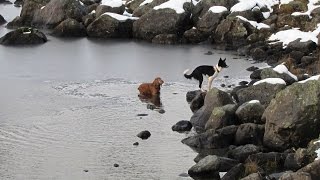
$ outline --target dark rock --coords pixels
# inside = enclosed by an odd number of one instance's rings
[[[222,180],[230,180],[235,179],[233,180],[240,179],[242,176],[243,178],[245,168],[243,164],[241,163],[240,163],[236,165],[229,170],[221,179]]]
[[[235,110],[236,112],[237,106],[234,104],[230,104],[220,107],[215,107],[212,112],[212,113],[205,126],[205,130],[212,129],[214,130],[222,128],[230,125],[234,125],[239,124],[238,121],[238,120],[235,115]]]
[[[286,73],[283,73],[281,74],[275,71],[271,68],[264,68],[263,70],[262,68],[261,75],[261,79],[272,78],[279,78],[283,79],[286,83],[288,85],[292,84],[297,81],[297,80],[292,77]]]
[[[301,63],[301,59],[304,55],[304,53],[299,51],[294,51],[296,50],[292,51],[289,53],[289,56],[294,59],[296,64],[300,64]]]
[[[240,106],[235,112],[237,116],[242,123],[258,123],[258,124],[262,123],[261,120],[261,118],[263,114],[265,109],[262,104],[258,101],[253,100],[245,103]]]
[[[317,179],[320,177],[320,159],[318,159],[297,171],[298,173],[303,172],[309,173],[311,176],[311,178],[312,180]]]
[[[317,57],[307,56],[303,56],[301,59],[301,63],[306,66],[307,65],[314,64],[315,60],[316,62],[318,58]]]
[[[7,0],[0,0],[0,4],[11,4],[13,3]]]
[[[115,162],[114,167],[119,167],[119,164],[116,164]]]
[[[152,43],[159,44],[177,44],[179,40],[179,37],[175,34],[160,34],[156,35],[152,40]]]
[[[240,162],[244,162],[247,158],[250,155],[255,154],[261,152],[262,149],[259,147],[255,145],[251,144],[246,144],[248,145],[240,146],[239,146],[229,151],[229,153],[228,157],[238,160]]]
[[[102,0],[98,1],[100,0],[95,1],[97,0],[80,0],[84,5],[89,6],[93,4],[100,3],[101,1]]]
[[[137,133],[137,137],[138,137],[144,140],[144,139],[148,139],[151,135],[151,133],[149,131],[145,130],[146,131],[141,131],[138,135]]]
[[[207,40],[208,39],[208,35],[207,35],[195,28],[192,28],[184,32],[183,36],[186,40],[189,43],[196,44]],[[205,54],[208,55],[212,55],[210,54]]]
[[[312,180],[311,175],[309,173],[303,172],[287,172],[283,174],[279,179],[280,180],[297,180],[301,179],[302,180],[302,179],[305,180]]]
[[[239,102],[239,97],[238,99],[237,92],[241,89],[243,89],[249,87],[246,85],[244,86],[238,86],[232,89],[230,93],[230,95],[234,98],[236,102]]]
[[[82,18],[82,21],[85,27],[88,27],[95,19],[95,14],[93,13],[91,13],[87,15]]]
[[[165,110],[164,109],[160,109],[157,111],[161,114],[164,114],[165,112]]]
[[[6,21],[0,13],[0,25],[7,23],[6,22]]]
[[[180,37],[182,36],[184,31],[188,29],[187,25],[189,20],[190,14],[186,12],[179,14],[177,14],[175,10],[166,8],[167,9],[152,10],[147,13],[139,18],[138,20],[133,23],[133,31],[134,37],[150,41],[156,36],[160,34],[174,34]]]
[[[232,104],[233,102],[232,98],[229,95],[229,94],[216,88],[212,88],[211,90],[207,92],[207,94],[205,98],[204,105],[197,111],[194,114],[191,118],[190,121],[197,132],[198,131],[203,131],[208,120],[211,115],[214,108],[223,106],[227,104]]]
[[[262,69],[256,69],[258,70],[254,70],[252,74],[251,72],[250,78],[253,79],[261,79],[261,75]]]
[[[239,180],[263,180],[263,178],[260,173],[253,173],[249,175]]]
[[[139,144],[140,143],[136,142],[132,144],[135,146],[138,146]]]
[[[264,83],[260,83],[260,84],[241,89],[237,91],[237,96],[239,100],[239,103],[242,104],[249,101],[254,100],[259,100],[262,105],[266,107],[274,97],[277,93],[286,87],[286,85],[282,84],[274,84]]]
[[[261,61],[265,60],[268,55],[263,49],[259,48],[254,48],[250,50],[250,54],[253,59],[253,60],[260,61]]]
[[[309,154],[307,149],[301,148],[300,148],[294,153],[289,153],[285,161],[285,163],[284,165],[286,169],[294,170],[295,171],[306,165],[315,159]]]
[[[185,173],[182,173],[178,175],[181,177],[189,177],[189,174]]]
[[[141,113],[139,114],[136,115],[141,117],[144,116],[148,116],[148,114]]]
[[[224,78],[229,78],[229,76],[224,76]]]
[[[196,28],[200,31],[206,34],[210,34],[215,31],[218,25],[223,18],[225,18],[228,13],[228,11],[227,11],[220,13],[214,13],[211,11],[207,11],[199,20],[197,23]]]
[[[89,170],[85,169],[86,170],[82,170],[85,172],[89,172]]]
[[[123,15],[124,19],[125,20],[120,20],[116,19],[110,15],[106,14],[104,14],[94,20],[87,28],[87,32],[89,37],[110,38],[131,38],[132,36],[132,25],[134,20]]]
[[[224,84],[219,85],[222,87],[226,87],[226,85]]]
[[[314,42],[310,40],[305,42],[300,42],[300,39],[297,39],[297,40],[290,42],[287,46],[287,50],[292,51],[294,50],[302,52],[306,54],[308,54],[317,48],[317,44]]]
[[[199,94],[203,92],[201,90],[197,90],[195,91],[188,91],[186,94],[186,101],[189,102],[190,102]]]
[[[238,145],[253,144],[257,145],[261,145],[263,140],[264,129],[264,125],[259,125],[251,123],[244,123],[246,124],[241,124],[238,129],[235,136],[235,144]]]
[[[56,36],[71,37],[81,37],[86,36],[86,32],[85,28],[82,24],[77,21],[73,19],[66,19],[66,20],[62,22],[57,26],[54,29],[52,34]]]
[[[186,131],[190,131],[192,129],[192,125],[189,121],[183,120],[176,123],[176,124],[172,126],[172,130],[175,131],[181,132]]]
[[[188,171],[188,173],[191,177],[196,176],[207,176],[210,174],[216,176],[217,173],[219,177],[219,171],[223,172],[229,170],[238,163],[237,161],[227,158],[215,156],[216,155],[209,155],[199,161],[196,165],[192,166]]]
[[[244,86],[248,84],[250,82],[246,81],[243,81],[239,82],[240,87],[241,86]]]
[[[126,1],[125,6],[127,8],[126,11],[132,14],[138,7],[139,9],[140,4],[144,2],[144,0],[132,0],[130,1]]]
[[[203,133],[199,134],[183,139],[182,142],[183,143],[193,148],[200,149],[214,149],[225,148],[229,146],[234,143],[235,135],[238,127],[234,125],[230,126],[228,126],[215,131],[213,130],[209,130]]]
[[[201,108],[204,104],[204,100],[206,96],[206,93],[205,92],[201,92],[197,94],[190,103],[190,108],[192,112],[195,112]]]
[[[305,83],[295,83],[277,94],[277,95],[266,109],[263,115],[263,119],[266,119],[265,133],[264,138],[264,145],[268,146],[269,148],[281,150],[291,147],[305,147],[309,141],[317,137],[320,132],[320,119],[319,121],[320,113],[320,81],[309,81]]]
[[[32,28],[19,28],[15,30],[8,33],[4,36],[0,38],[0,44],[7,45],[18,45],[35,44],[39,44],[47,42],[47,39],[45,35],[40,31],[36,29]]]
[[[141,4],[137,5],[140,7],[137,7],[138,8],[134,9],[133,14],[134,17],[142,17],[140,16],[144,15],[152,10],[153,10],[154,7],[159,5],[167,1],[168,0],[154,0],[150,3],[145,4],[141,6],[139,5]]]
[[[117,7],[112,7],[105,5],[99,5],[98,7],[97,5],[96,12],[96,16],[98,17],[107,12],[109,12],[119,14],[123,14],[125,10],[125,6],[124,5]]]

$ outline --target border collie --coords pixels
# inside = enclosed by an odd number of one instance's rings
[[[229,67],[226,63],[226,57],[223,61],[220,57],[218,64],[214,66],[207,65],[203,65],[199,66],[193,70],[191,74],[188,75],[187,72],[188,74],[189,69],[185,70],[184,73],[184,77],[188,79],[194,78],[195,79],[199,81],[199,87],[202,91],[203,75],[205,75],[209,76],[208,79],[208,90],[210,90],[211,89],[212,81],[216,78],[223,68],[225,68]]]

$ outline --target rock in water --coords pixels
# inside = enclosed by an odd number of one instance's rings
[[[176,123],[176,124],[172,126],[172,130],[175,131],[181,132],[186,131],[190,131],[192,127],[192,125],[189,121],[183,120]]]
[[[138,135],[137,133],[137,137],[138,137],[144,140],[149,138],[151,135],[151,133],[149,131],[145,130],[146,131],[141,131]]]
[[[17,45],[36,44],[45,43],[47,40],[46,36],[40,31],[34,28],[30,28],[24,27],[23,28],[19,28],[6,34],[6,35],[0,38],[0,44],[7,45]]]

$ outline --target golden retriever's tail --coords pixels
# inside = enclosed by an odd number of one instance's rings
[[[183,73],[185,78],[190,79],[193,77],[192,73],[189,75],[187,74],[189,70],[190,69],[186,69]]]

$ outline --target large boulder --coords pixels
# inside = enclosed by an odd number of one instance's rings
[[[294,50],[302,52],[306,54],[308,54],[317,48],[317,44],[314,42],[310,40],[305,42],[301,42],[300,39],[298,39],[296,40],[291,42],[287,45],[287,49],[288,51],[292,51]]]
[[[4,36],[0,38],[0,44],[7,45],[15,45],[34,44],[38,44],[45,43],[47,40],[45,34],[38,30],[33,28],[19,28],[15,30],[8,33]]]
[[[261,75],[261,79],[272,78],[280,78],[284,80],[287,84],[288,85],[292,84],[297,81],[296,80],[288,74],[286,73],[279,73],[275,71],[271,68],[264,68],[263,70],[262,68]]]
[[[215,31],[221,20],[226,16],[228,12],[227,11],[220,13],[215,13],[211,11],[209,11],[203,15],[201,19],[197,22],[196,27],[198,30],[204,33],[209,35],[210,34]]]
[[[225,148],[229,146],[234,143],[235,135],[237,131],[238,127],[234,125],[230,126],[229,126],[216,130],[209,130],[203,133],[194,135],[189,137],[182,140],[182,144],[183,143],[193,148],[198,149],[214,149]]]
[[[254,85],[247,88],[240,89],[240,90],[236,92],[240,104],[253,100],[259,100],[262,105],[266,107],[274,97],[277,93],[286,87],[286,85],[282,84],[277,84],[263,83],[259,83],[261,84]]]
[[[40,27],[54,28],[56,26],[66,19],[71,18],[81,22],[83,16],[87,15],[87,11],[85,7],[77,0],[63,0],[65,1],[57,0],[51,0],[50,2],[35,11],[34,16],[31,22],[32,25]]]
[[[191,117],[190,121],[193,125],[193,126],[196,130],[197,131],[203,131],[205,128],[205,126],[212,113],[213,109],[216,107],[220,107],[228,104],[232,104],[233,102],[232,98],[229,95],[229,94],[216,88],[212,88],[209,92],[207,92],[205,99],[204,104],[199,110],[195,112],[193,116]]]
[[[236,165],[231,168],[221,179],[222,180],[230,180],[235,179],[233,180],[240,179],[242,176],[243,178],[245,168],[243,164],[241,163],[240,163]]]
[[[208,39],[208,35],[205,33],[204,33],[196,28],[195,27],[185,31],[183,35],[183,36],[187,43],[189,43],[196,44],[207,40]]]
[[[229,159],[230,158],[219,157],[215,155],[209,155],[199,161],[198,163],[193,166],[188,170],[188,174],[191,176],[208,176],[209,174],[214,175],[218,172],[220,171],[223,172],[230,170],[233,166],[237,165],[239,163],[235,160]]]
[[[56,36],[73,37],[81,37],[86,36],[86,30],[83,24],[79,23],[77,20],[71,19],[69,18],[60,23],[59,25],[55,27],[52,33],[52,34]]]
[[[258,153],[262,151],[262,148],[259,147],[255,145],[251,144],[246,144],[248,145],[241,146],[235,147],[237,148],[231,149],[228,153],[228,157],[238,160],[240,162],[244,162],[247,158],[250,155]]]
[[[183,120],[176,123],[176,124],[172,126],[172,130],[175,131],[182,132],[186,131],[190,131],[192,129],[192,125],[189,121]]]
[[[238,107],[238,108],[235,113],[236,115],[242,123],[258,123],[258,124],[262,123],[261,120],[261,118],[263,114],[265,109],[261,103],[257,100],[254,100],[247,102]]]
[[[246,124],[241,124],[237,130],[235,137],[235,144],[238,145],[253,144],[257,145],[261,145],[263,140],[264,129],[264,125],[259,125],[252,123],[244,123]]]
[[[266,109],[263,115],[263,117],[266,121],[264,140],[264,144],[270,148],[274,149],[283,150],[292,147],[305,147],[311,139],[317,138],[320,132],[320,81],[314,80],[303,83],[296,83],[279,92]]]
[[[0,25],[4,24],[5,22],[6,24],[6,21],[0,13]]]
[[[139,6],[135,8],[133,12],[133,16],[138,17],[140,17],[145,14],[152,10],[153,10],[154,7],[159,5],[163,3],[169,1],[167,0],[153,0],[152,2],[146,3],[142,3],[146,1],[144,1],[138,5]]]
[[[96,16],[98,17],[103,14],[107,12],[110,12],[118,14],[123,14],[125,10],[125,6],[121,3],[123,1],[119,0],[121,4],[119,4],[115,6],[103,5],[99,5],[96,9]],[[113,1],[116,2],[118,1]]]
[[[136,19],[129,17],[112,13],[106,13],[95,19],[87,28],[87,32],[89,37],[108,38],[128,38],[132,37],[132,27],[133,21]]]
[[[306,180],[312,180],[311,175],[309,173],[303,172],[286,172],[288,173],[284,173],[279,179],[280,180],[296,180],[300,179],[303,180],[301,179]]]
[[[204,105],[204,101],[206,94],[207,93],[203,92],[200,91],[192,100],[190,103],[190,108],[192,112],[196,112],[198,110]]]
[[[237,106],[234,104],[230,104],[223,106],[214,108],[210,117],[205,126],[205,130],[212,129],[214,130],[219,129],[230,125],[234,125],[239,124],[238,121],[238,120],[235,115],[235,110],[236,112]]]
[[[178,14],[175,10],[166,8],[167,9],[152,10],[147,13],[139,18],[138,20],[133,23],[133,33],[134,37],[145,40],[150,41],[156,36],[160,34],[174,34],[180,37],[182,36],[184,31],[188,28],[190,13],[185,12],[183,13]]]

